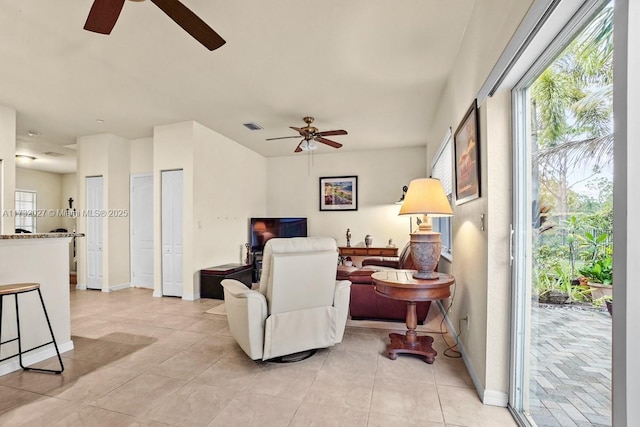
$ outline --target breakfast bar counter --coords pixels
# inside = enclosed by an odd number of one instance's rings
[[[70,332],[69,258],[69,245],[72,238],[85,236],[77,233],[26,233],[20,234],[0,235],[0,285],[20,283],[39,283],[42,294],[60,352],[64,352],[73,349]],[[29,348],[37,346],[50,340],[49,332],[45,321],[37,294],[20,296],[20,323],[24,347]],[[2,341],[9,339],[16,335],[15,305],[12,297],[5,297],[2,313]],[[55,356],[54,346],[47,346],[29,353],[24,359],[28,365]],[[20,369],[17,357],[0,363],[0,375]],[[2,345],[1,358],[16,351],[17,343]]]

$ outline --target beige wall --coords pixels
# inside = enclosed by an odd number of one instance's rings
[[[484,237],[487,245],[486,308],[486,329],[487,339],[485,381],[485,401],[491,401],[492,397],[486,395],[494,391],[501,393],[509,389],[510,320],[511,284],[509,247],[512,198],[511,159],[511,91],[500,91],[485,102],[485,112],[487,131],[483,136],[486,143],[486,154],[483,158],[484,178],[487,198]],[[480,327],[474,323],[474,328]]]
[[[110,288],[126,287],[130,286],[130,226],[128,214],[129,210],[130,188],[129,160],[130,156],[129,149],[129,141],[122,138],[116,138],[109,143],[108,172],[108,180],[105,179],[108,200],[105,205],[109,233],[108,237],[109,263],[109,284]],[[119,212],[125,214],[113,214]]]
[[[165,170],[182,169],[184,182],[183,207],[183,278],[184,282],[183,299],[199,299],[199,270],[204,267],[233,262],[241,262],[241,249],[247,238],[247,217],[264,213],[266,187],[266,160],[261,156],[194,121],[154,127],[153,157],[154,185],[154,203],[155,275],[154,296],[162,296],[161,229],[161,172]]]
[[[132,175],[137,174],[145,174],[153,172],[153,138],[143,138],[131,140],[130,145],[130,172]]]
[[[3,213],[7,211],[13,211],[15,202],[15,156],[16,134],[16,111],[12,109],[0,105],[0,204],[0,208]],[[5,234],[13,234],[15,229],[13,215],[3,215],[0,219],[0,233]]]
[[[504,181],[505,176],[509,176],[511,160],[507,145],[510,113],[507,99],[502,94],[479,106],[481,173],[481,198],[458,206],[454,206],[453,229],[453,264],[443,267],[456,277],[456,300],[449,315],[452,324],[457,325],[459,318],[469,315],[469,330],[460,336],[468,357],[466,361],[479,394],[485,403],[507,405],[509,367],[507,358],[509,337],[504,328],[492,329],[498,322],[508,320],[509,306],[505,293],[509,288],[509,275],[499,271],[508,261],[508,255],[499,247],[509,232],[509,222],[505,220],[503,206],[510,187],[510,180]],[[533,1],[525,0],[516,2],[500,2],[507,13],[490,19],[495,24],[489,29],[482,26],[483,15],[490,10],[479,3],[475,6],[456,61],[456,66],[447,83],[428,135],[427,157],[430,163],[447,128],[452,127],[454,131]],[[481,230],[481,215],[485,215],[486,230]],[[495,304],[492,299],[499,295],[504,305]],[[487,236],[491,228],[491,243]],[[493,184],[499,187],[489,189]]]
[[[86,210],[86,178],[93,176],[102,176],[104,181],[103,196],[103,207],[106,212],[113,210],[129,210],[129,145],[127,140],[111,134],[102,134],[78,138],[78,170],[76,178],[78,195],[78,209],[81,213]],[[121,216],[111,216],[107,215],[104,220],[103,225],[103,291],[108,291],[128,285],[130,276],[129,251],[129,218]],[[78,284],[81,288],[86,286],[86,238],[77,238],[78,267]],[[77,219],[77,227],[79,232],[86,233],[86,217],[80,214]]]
[[[36,231],[39,233],[46,233],[58,228],[65,228],[65,217],[59,212],[66,207],[62,202],[61,198],[62,184],[62,175],[54,173],[40,171],[17,167],[16,170],[16,190],[29,191],[36,192],[36,203],[38,211],[46,211],[44,215],[39,215],[36,219]]]
[[[62,184],[61,195],[61,204],[65,209],[69,208],[69,204],[68,199],[73,198],[73,208],[77,211],[78,203],[77,180],[77,176],[74,172],[69,174],[63,174],[61,177]],[[63,218],[64,227],[71,232],[77,230],[76,219],[71,216],[69,217]]]
[[[310,166],[308,154],[304,152],[294,156],[268,158],[266,215],[272,217],[294,217],[299,216],[308,218],[308,231],[310,235],[325,235],[335,238],[340,246],[346,245],[346,228],[350,229],[352,236],[351,245],[364,245],[364,237],[368,234],[373,236],[373,246],[386,246],[390,237],[396,246],[401,247],[409,240],[409,216],[398,216],[399,206],[395,204],[402,194],[402,187],[409,184],[411,179],[426,177],[425,148],[421,147],[387,150],[379,150],[352,152],[329,151],[322,154],[313,154],[313,162]],[[325,177],[358,175],[358,211],[319,211],[319,177]]]
[[[194,265],[196,272],[203,268],[222,264],[243,262],[246,256],[245,244],[248,237],[248,218],[264,212],[266,201],[266,158],[201,125],[196,124],[195,130],[194,189],[194,220],[192,225],[196,250],[194,254]]]

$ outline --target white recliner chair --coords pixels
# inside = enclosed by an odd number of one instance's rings
[[[259,290],[250,290],[242,283],[232,279],[223,280],[225,306],[230,331],[240,346],[252,360],[268,360],[309,350],[329,347],[342,341],[348,314],[351,281],[336,281],[337,247],[335,239],[327,237],[307,237],[303,238],[274,238],[269,240],[264,248],[262,270]]]

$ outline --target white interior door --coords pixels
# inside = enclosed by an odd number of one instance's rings
[[[183,230],[182,226],[183,212],[183,170],[174,170],[172,171],[163,171],[161,181],[162,187],[161,191],[162,203],[161,221],[162,225],[162,273],[163,295],[168,296],[182,296],[183,292]]]
[[[154,243],[153,234],[153,175],[139,175],[131,177],[130,213],[131,235],[131,284],[135,287],[153,288],[154,284],[154,270],[153,247]]]
[[[102,289],[103,283],[103,216],[100,214],[103,210],[103,177],[87,177],[86,181],[87,193],[87,276],[87,288],[92,289]]]

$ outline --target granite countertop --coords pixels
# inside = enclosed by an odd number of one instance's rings
[[[18,233],[16,234],[12,234],[0,235],[0,240],[9,240],[30,239],[53,238],[78,237],[83,237],[86,235],[82,233]]]

